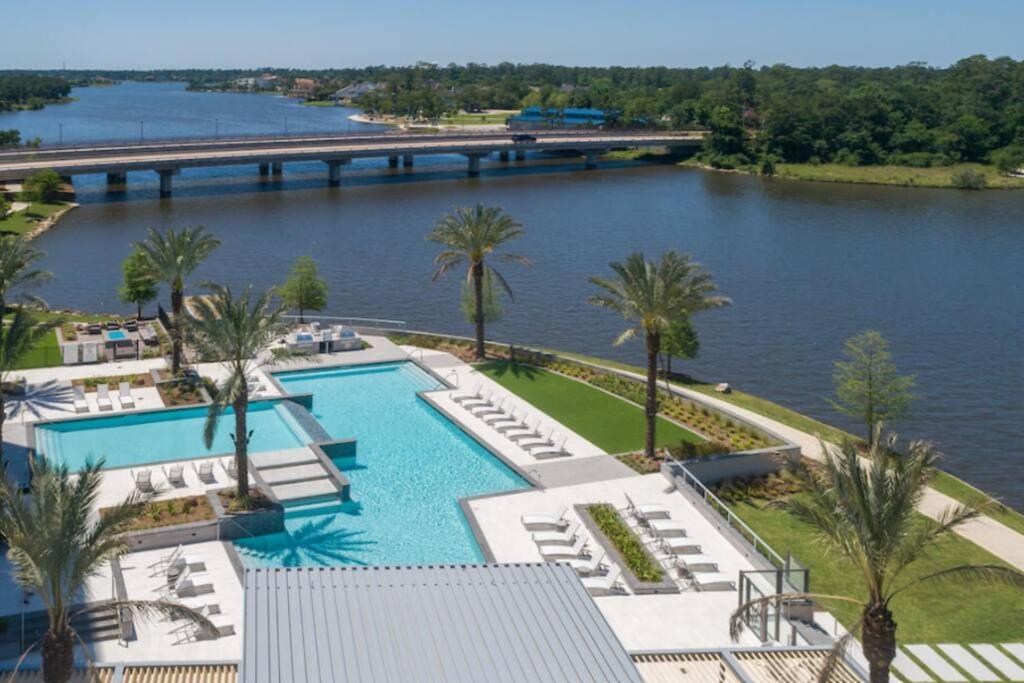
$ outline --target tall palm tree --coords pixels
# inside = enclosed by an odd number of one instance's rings
[[[646,395],[645,410],[646,420],[645,453],[649,458],[655,455],[657,404],[657,361],[661,348],[662,336],[676,320],[699,311],[729,305],[730,299],[716,294],[716,287],[710,274],[688,256],[671,250],[662,255],[660,261],[647,260],[641,252],[633,253],[623,262],[614,262],[609,265],[615,275],[611,278],[591,277],[588,281],[605,291],[589,298],[591,304],[615,311],[634,324],[622,332],[613,343],[619,345],[640,334],[644,334],[646,354]]]
[[[237,496],[241,504],[246,504],[249,498],[248,475],[248,439],[247,420],[248,394],[247,377],[257,367],[269,344],[284,331],[283,309],[271,305],[272,289],[252,300],[251,286],[246,288],[237,299],[233,297],[230,288],[209,284],[213,296],[199,300],[196,306],[196,319],[192,327],[196,344],[202,356],[222,363],[228,374],[209,409],[204,431],[204,438],[207,448],[211,448],[221,414],[228,408],[233,409],[235,424],[235,461],[237,473]]]
[[[451,270],[463,264],[468,264],[467,282],[471,282],[474,288],[475,312],[476,358],[482,360],[485,356],[484,312],[483,291],[485,272],[489,272],[501,285],[514,302],[514,296],[508,284],[500,273],[486,262],[487,257],[492,256],[499,260],[531,266],[530,260],[519,254],[493,254],[497,249],[523,234],[522,226],[499,207],[487,207],[479,204],[473,208],[459,208],[440,219],[426,239],[447,247],[435,259],[436,270],[433,277],[435,281]]]
[[[880,427],[876,427],[876,437],[866,456],[861,457],[854,443],[845,443],[838,453],[822,442],[826,456],[823,465],[802,472],[807,491],[782,503],[795,518],[813,527],[824,546],[846,558],[862,578],[867,598],[803,593],[767,596],[741,605],[731,618],[730,629],[735,639],[740,633],[744,611],[799,599],[841,601],[859,606],[860,618],[837,643],[818,680],[827,681],[849,641],[860,634],[873,683],[888,682],[890,665],[895,656],[897,624],[890,607],[893,599],[911,588],[924,584],[942,581],[998,582],[1024,588],[1024,573],[1000,565],[957,565],[916,577],[907,576],[907,569],[929,552],[938,541],[953,534],[958,526],[980,514],[978,506],[966,505],[946,510],[938,520],[926,519],[916,510],[935,472],[939,456],[930,443],[911,441],[904,455],[893,455],[894,438],[880,438]]]
[[[3,462],[3,429],[6,417],[6,407],[4,403],[6,396],[6,388],[12,372],[18,368],[19,362],[30,349],[46,336],[54,334],[52,324],[60,324],[58,320],[46,325],[40,325],[27,310],[17,307],[10,322],[0,325],[0,462]]]
[[[181,318],[186,280],[214,249],[220,245],[220,240],[206,232],[204,227],[198,226],[177,231],[170,227],[164,235],[151,228],[146,240],[138,243],[137,248],[147,256],[153,278],[168,284],[170,291],[173,325],[171,332],[172,344],[172,373],[176,375],[180,372],[183,334],[183,322]]]
[[[29,242],[24,236],[12,235],[0,236],[0,314],[5,313],[9,293],[15,288],[32,286],[44,283],[52,276],[49,272],[35,267],[37,262],[43,257],[44,253],[32,247]],[[35,297],[24,296],[25,298],[35,302]]]
[[[89,463],[75,475],[70,474],[66,466],[53,466],[42,459],[33,463],[32,480],[28,494],[5,476],[0,476],[0,533],[8,544],[7,556],[14,570],[14,579],[22,588],[35,594],[43,604],[49,623],[46,633],[28,649],[41,645],[43,680],[47,683],[66,683],[72,675],[76,642],[83,642],[71,623],[77,616],[95,614],[129,614],[142,619],[158,615],[187,620],[208,628],[213,626],[207,619],[184,605],[164,600],[112,600],[82,604],[89,580],[95,578],[108,562],[127,553],[122,533],[142,514],[143,494],[135,493],[100,516],[96,510],[102,475],[103,462]]]

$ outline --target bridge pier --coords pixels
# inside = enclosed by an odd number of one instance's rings
[[[336,159],[324,161],[328,167],[328,182],[329,186],[334,187],[340,186],[341,182],[341,172],[342,168],[350,163],[351,159]]]
[[[524,151],[516,151],[515,154],[515,160],[518,161],[525,161],[526,157],[526,152]]]
[[[283,171],[283,162],[273,162],[271,168],[273,175],[281,175]]]
[[[590,169],[596,169],[598,166],[598,156],[600,152],[599,150],[585,150],[585,168],[589,170]]]
[[[388,156],[388,168],[397,168],[399,161],[399,156]]]
[[[159,174],[160,184],[159,196],[162,198],[169,198],[172,194],[172,178],[180,173],[179,169],[158,169],[157,172]]]
[[[113,172],[106,174],[106,179],[107,185],[123,185],[127,183],[127,172]]]
[[[270,167],[268,163],[260,163],[258,167],[260,176],[265,176],[269,175]]]
[[[403,167],[408,168],[413,167],[414,159],[414,155],[408,154],[403,156]]]
[[[467,154],[468,166],[467,168],[469,177],[478,177],[480,172],[480,159],[485,155],[478,153]]]
[[[509,160],[509,152],[507,151],[500,151],[499,154],[499,160],[503,162],[508,162]]]

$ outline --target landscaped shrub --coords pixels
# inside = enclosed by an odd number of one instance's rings
[[[984,189],[987,184],[987,179],[984,173],[973,169],[968,168],[954,173],[951,178],[951,184],[958,189],[967,189],[971,190]]]
[[[664,571],[634,532],[628,526],[613,506],[609,504],[597,504],[588,506],[587,510],[593,520],[614,546],[629,569],[638,580],[648,582],[657,582],[663,579]]]
[[[778,472],[757,477],[743,478],[736,478],[720,482],[711,487],[713,492],[721,499],[727,503],[733,503],[761,501],[770,501],[785,498],[798,493],[804,490],[804,485],[802,481],[795,473],[788,469],[783,469]]]

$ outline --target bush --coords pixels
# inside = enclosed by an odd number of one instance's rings
[[[769,176],[773,176],[776,171],[777,158],[773,155],[766,155],[761,158],[759,170],[761,175]]]
[[[638,580],[648,582],[657,582],[663,579],[664,571],[637,536],[628,526],[612,505],[608,504],[589,505],[587,510],[593,520],[614,546],[629,569]]]
[[[1018,144],[1001,148],[992,152],[990,156],[991,162],[1003,173],[1008,174],[1017,172],[1024,168],[1024,144]]]
[[[59,195],[62,181],[59,175],[51,169],[45,169],[34,174],[25,180],[22,186],[22,196],[25,201],[31,202],[46,201],[54,199]]]
[[[951,178],[951,185],[959,189],[972,190],[984,189],[987,185],[987,179],[984,173],[973,169],[966,169],[955,172]]]

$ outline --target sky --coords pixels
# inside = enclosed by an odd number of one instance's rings
[[[422,60],[443,63],[541,62],[572,65],[673,66],[738,65],[750,59],[757,64],[885,66],[919,61],[942,67],[973,53],[1024,59],[1024,3],[1020,0],[820,0],[723,1],[659,0],[564,2],[553,0],[460,1],[452,0],[163,0],[52,0],[29,3],[0,0],[5,26],[0,44],[0,68],[163,68],[356,67],[376,64],[403,65]]]

